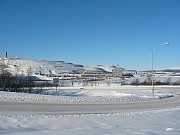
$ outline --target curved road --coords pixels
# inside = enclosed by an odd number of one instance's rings
[[[179,95],[172,98],[161,99],[156,101],[137,102],[129,103],[124,103],[110,104],[106,103],[102,104],[66,104],[56,103],[58,104],[52,103],[32,103],[14,102],[0,102],[0,114],[12,113],[13,114],[65,114],[94,113],[114,113],[130,111],[150,110],[164,109],[175,108],[180,107],[180,95]]]

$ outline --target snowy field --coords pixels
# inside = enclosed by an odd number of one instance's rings
[[[22,111],[20,114],[4,113],[0,113],[0,135],[29,135],[33,134],[40,135],[48,134],[46,135],[56,135],[54,134],[63,135],[167,135],[180,135],[180,113],[179,100],[176,105],[171,108],[167,109],[146,110],[126,111],[125,112],[121,111],[114,113],[74,114],[35,114],[30,112],[25,114],[24,115]],[[104,104],[109,103],[117,103],[139,102],[159,100],[163,98],[172,98],[180,94],[180,87],[165,86],[161,86],[155,87],[155,97],[152,96],[152,92],[151,87],[139,86],[108,86],[106,87],[64,87],[58,88],[57,93],[55,88],[49,89],[47,88],[43,90],[41,95],[37,94],[18,93],[0,92],[0,102],[17,102],[48,103],[72,103],[76,104],[81,103],[85,104],[94,103]]]
[[[129,102],[142,101],[157,100],[161,98],[166,98],[174,96],[180,94],[180,87],[172,86],[161,86],[155,87],[155,96],[152,95],[152,87],[150,86],[120,86],[114,85],[116,86],[90,87],[58,87],[57,91],[56,92],[56,88],[46,88],[42,90],[38,89],[36,89],[32,92],[37,93],[39,90],[41,94],[34,94],[22,93],[4,92],[0,91],[0,101],[5,101],[24,102],[34,102],[59,103],[107,103]]]

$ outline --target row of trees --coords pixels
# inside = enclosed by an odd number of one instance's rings
[[[151,76],[148,76],[145,80],[141,82],[138,78],[137,80],[137,78],[132,81],[131,85],[152,85],[152,80]],[[158,80],[159,81],[154,80],[154,85],[180,85],[180,80],[176,81],[177,82],[172,82],[171,78],[169,77],[164,81],[162,82]]]
[[[35,83],[33,79],[33,76],[29,76],[31,75],[25,77],[23,76],[13,75],[7,71],[5,70],[0,70],[0,91],[6,91],[15,92],[19,92],[32,93],[32,91],[39,93],[41,93],[41,92],[44,86],[45,87],[55,87],[56,85],[51,82],[47,81],[43,81],[38,83]],[[57,85],[60,86],[68,86],[73,85],[73,82],[61,82],[61,83]],[[35,88],[36,90],[33,89]]]
[[[2,70],[0,76],[0,90],[3,91],[10,91],[15,92],[22,91],[31,93],[32,88],[36,85],[35,84],[33,81],[31,76],[28,76],[26,80],[25,80],[20,77],[16,75],[17,76],[13,76],[12,74],[5,70]]]

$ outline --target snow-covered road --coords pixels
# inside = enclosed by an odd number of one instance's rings
[[[107,103],[95,104],[75,104],[77,103],[72,104],[50,103],[34,103],[14,102],[11,101],[9,102],[0,102],[0,112],[1,114],[10,113],[17,114],[21,113],[26,114],[24,113],[33,114],[63,114],[92,113],[116,113],[124,111],[134,111],[145,110],[164,109],[172,109],[178,107],[180,107],[180,96],[177,95],[177,96],[169,98],[162,99],[149,101],[136,102],[130,103],[132,102],[124,103],[116,103],[112,104]]]
[[[33,134],[42,135],[46,134],[51,135],[57,134],[64,135],[128,135],[137,135],[141,134],[143,135],[162,134],[179,135],[180,131],[180,121],[179,123],[180,115],[180,87],[165,86],[156,87],[155,92],[155,97],[152,96],[151,87],[134,87],[130,86],[112,87],[101,88],[103,87],[90,88],[86,87],[82,89],[77,87],[73,88],[60,88],[57,93],[54,89],[46,89],[40,94],[17,93],[0,91],[0,134],[5,135],[29,135]]]

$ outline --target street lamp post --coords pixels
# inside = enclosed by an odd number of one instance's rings
[[[152,91],[154,97],[154,47],[152,47],[152,73],[151,77],[152,85]],[[164,43],[164,45],[169,45],[169,42],[165,42],[167,43]]]
[[[154,59],[153,61],[154,57],[154,50],[153,52],[154,48],[152,46],[152,73],[151,77],[152,85],[152,92],[154,97],[154,61],[153,63]]]

